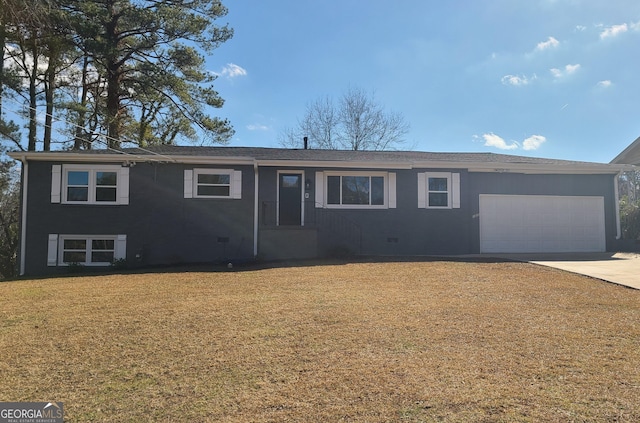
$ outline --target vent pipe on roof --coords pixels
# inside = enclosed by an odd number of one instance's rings
[[[303,136],[303,141],[304,149],[307,150],[308,148],[308,138],[306,135],[304,138]]]

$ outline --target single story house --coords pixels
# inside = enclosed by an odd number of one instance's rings
[[[481,253],[595,252],[614,251],[620,234],[617,194],[617,174],[624,168],[619,165],[526,157],[488,153],[435,153],[411,151],[339,151],[271,148],[161,146],[142,149],[10,153],[13,158],[22,162],[22,197],[20,273],[30,275],[52,274],[72,266],[108,266],[121,260],[133,265],[158,265],[184,263],[206,263],[257,259],[272,260],[316,257],[330,254],[393,255],[459,255]]]

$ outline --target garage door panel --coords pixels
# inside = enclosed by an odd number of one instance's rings
[[[480,252],[586,252],[605,251],[604,208],[604,197],[548,196],[491,195],[480,195]]]

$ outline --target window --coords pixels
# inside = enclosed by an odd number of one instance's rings
[[[52,202],[60,202],[60,189],[62,193],[62,203],[69,204],[98,204],[103,205],[128,204],[128,186],[129,168],[118,166],[64,165],[59,172],[59,165],[54,165],[52,172]],[[62,180],[62,185],[60,188],[60,172]]]
[[[459,174],[446,172],[429,172],[418,174],[418,203],[420,208],[450,209],[460,207],[459,180]]]
[[[318,172],[316,176],[316,207],[343,208],[395,208],[395,174],[384,172]]]
[[[227,169],[195,169],[191,170],[185,170],[184,189],[184,198],[241,198],[241,172]]]
[[[49,234],[48,266],[78,264],[88,266],[105,266],[110,265],[117,259],[122,259],[126,258],[126,235],[65,235]]]
[[[427,207],[434,207],[450,208],[450,203],[449,199],[450,193],[450,175],[437,175],[431,176],[427,173]]]
[[[219,173],[199,172],[195,174],[196,180],[196,197],[230,197],[231,177],[230,173]]]

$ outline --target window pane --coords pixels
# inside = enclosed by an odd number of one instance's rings
[[[96,172],[96,185],[101,186],[99,185],[106,186],[116,186],[117,184],[117,173],[115,172]]]
[[[446,193],[429,193],[429,206],[432,207],[447,207],[448,205],[448,194]]]
[[[384,177],[371,177],[371,205],[384,205]]]
[[[364,205],[369,204],[369,185],[370,181],[369,177],[353,176],[342,176],[342,204]]]
[[[228,197],[230,194],[230,186],[211,186],[203,185],[197,187],[197,196],[221,196]]]
[[[65,240],[64,241],[64,247],[63,245],[64,250],[85,250],[86,248],[86,240],[82,239],[67,239]]]
[[[88,201],[88,187],[67,187],[67,201]]]
[[[340,204],[340,176],[327,176],[327,200],[328,204]]]
[[[301,177],[300,175],[281,175],[282,187],[285,188],[298,188],[299,186],[300,181]]]
[[[83,185],[88,186],[89,178],[88,171],[69,171],[67,174],[67,185]]]
[[[91,262],[94,263],[112,263],[114,260],[114,255],[113,251],[109,252],[108,251],[102,252],[95,252],[95,251],[91,253]]]
[[[447,178],[429,178],[429,191],[446,191],[448,190],[447,185]]]
[[[92,240],[92,249],[95,250],[113,250],[114,248],[114,240]]]
[[[97,187],[96,190],[96,201],[99,202],[115,202],[116,200],[116,188],[114,188]]]
[[[86,262],[86,253],[84,252],[75,252],[65,251],[63,254],[63,262],[68,263],[82,263]]]
[[[198,184],[216,184],[225,185],[223,184],[230,185],[230,174],[198,174]]]

